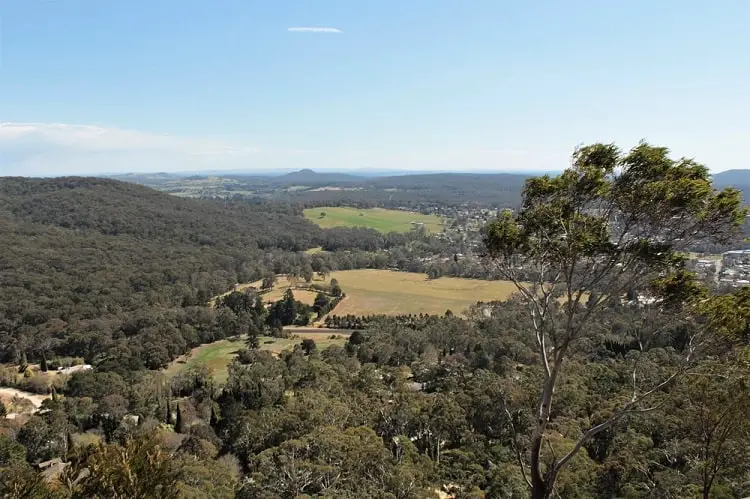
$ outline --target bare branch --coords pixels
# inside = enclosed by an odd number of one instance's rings
[[[556,454],[553,448],[549,439],[545,439],[545,444],[546,442],[547,446],[552,458],[552,463],[556,463],[557,459],[556,458]]]
[[[512,282],[519,291],[526,301],[531,310],[531,315],[540,355],[545,371],[545,376],[547,379],[551,376],[551,372],[546,350],[546,342],[543,330],[543,325],[545,314],[541,307],[537,297],[520,282],[513,271],[512,264],[509,270],[502,267],[502,262],[497,262],[496,264],[501,273]]]
[[[577,441],[575,445],[557,464],[554,468],[558,471],[573,457],[578,453],[585,443],[598,433],[607,429],[623,418],[629,415],[653,411],[661,405],[659,405],[644,409],[634,409],[636,405],[665,387],[681,374],[682,370],[680,369],[652,388],[629,402],[604,421],[586,431]]]
[[[511,414],[507,407],[507,401],[505,404],[505,412],[513,432],[512,445],[515,452],[522,475],[529,488],[533,487],[531,481],[526,472],[526,468],[522,458],[520,450],[517,445],[516,442],[517,433],[513,419]]]

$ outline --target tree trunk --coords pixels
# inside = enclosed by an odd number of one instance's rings
[[[530,477],[531,485],[531,499],[548,499],[552,494],[556,473],[552,472],[548,472],[545,476],[542,472],[542,458],[541,454],[545,430],[550,419],[552,399],[555,384],[559,369],[560,362],[558,362],[552,370],[550,377],[546,380],[540,400],[538,408],[538,416],[537,425],[534,433],[532,437],[530,453],[531,463]]]
[[[551,495],[552,487],[552,483],[543,476],[541,472],[541,453],[542,437],[537,438],[536,435],[532,441],[531,454],[531,468],[530,472],[531,490],[531,499],[548,499]]]
[[[708,499],[710,498],[710,494],[712,487],[713,481],[713,477],[709,478],[708,477],[704,479],[703,494],[702,492],[703,499]]]
[[[548,487],[546,483],[543,481],[536,483],[532,479],[531,499],[548,499],[551,497],[552,487]]]

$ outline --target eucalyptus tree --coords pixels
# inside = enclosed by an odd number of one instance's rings
[[[750,457],[750,420],[747,416],[750,412],[750,390],[748,386],[748,368],[738,363],[731,366],[723,362],[710,362],[681,379],[680,387],[675,391],[676,402],[672,413],[680,418],[682,434],[676,445],[689,464],[689,475],[697,475],[697,481],[700,485],[702,497],[708,499],[716,485],[747,492],[747,485],[750,474],[746,465]]]
[[[628,294],[645,295],[643,314],[665,313],[680,307],[682,318],[691,318],[691,307],[707,297],[686,269],[684,252],[697,243],[726,243],[736,238],[745,215],[737,189],[714,190],[707,167],[691,159],[671,159],[667,148],[641,143],[626,153],[613,144],[595,144],[575,149],[570,166],[558,176],[542,176],[527,180],[518,212],[505,211],[483,229],[487,257],[500,275],[514,283],[528,311],[537,349],[538,360],[543,373],[526,456],[519,450],[519,462],[533,498],[551,498],[560,472],[592,438],[624,418],[656,408],[645,404],[694,363],[701,341],[700,328],[692,328],[679,353],[681,361],[659,379],[641,375],[639,359],[647,354],[646,339],[668,329],[664,321],[642,321],[637,336],[639,348],[632,355],[631,389],[604,414],[597,415],[587,427],[581,428],[572,445],[558,456],[551,449],[549,426],[553,415],[554,394],[568,359],[578,349],[605,338],[600,315],[609,306],[621,304]]]

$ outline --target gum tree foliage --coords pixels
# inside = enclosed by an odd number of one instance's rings
[[[622,299],[630,289],[641,290],[657,301],[650,308],[660,313],[700,300],[703,294],[685,268],[679,252],[698,241],[725,242],[735,238],[745,213],[741,206],[739,191],[730,188],[719,192],[713,189],[707,168],[691,159],[671,160],[668,149],[642,142],[627,153],[612,144],[595,144],[575,149],[570,167],[557,177],[543,176],[526,180],[522,203],[517,213],[506,212],[485,227],[485,243],[489,260],[501,276],[514,282],[531,318],[538,356],[543,372],[526,458],[519,453],[519,461],[533,498],[551,498],[561,470],[591,438],[624,418],[648,410],[647,400],[671,383],[694,359],[701,337],[691,336],[681,354],[684,362],[664,379],[642,382],[635,359],[632,374],[632,394],[606,417],[581,430],[576,442],[565,454],[545,458],[547,448],[551,448],[549,429],[556,388],[569,356],[584,343],[601,337],[597,314]]]
[[[178,482],[179,471],[174,464],[171,455],[163,449],[155,438],[141,438],[127,441],[122,445],[114,444],[102,444],[88,448],[72,462],[70,467],[66,468],[61,478],[62,484],[72,499],[100,497],[123,498],[138,498],[157,497],[167,499],[179,497]]]
[[[701,496],[706,499],[712,497],[711,490],[727,483],[741,483],[750,457],[750,420],[747,416],[750,412],[750,391],[748,387],[748,371],[746,362],[735,362],[730,367],[725,363],[708,362],[695,372],[683,377],[675,393],[677,400],[671,413],[682,422],[682,433],[676,444],[689,464],[689,474],[698,477],[694,481],[701,484]]]

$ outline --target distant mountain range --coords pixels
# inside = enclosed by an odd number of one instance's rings
[[[717,186],[750,186],[750,169],[736,169],[734,170],[729,170],[712,175],[714,182]]]
[[[196,178],[215,177],[244,178],[271,178],[297,181],[304,180],[321,180],[326,179],[331,182],[348,181],[355,181],[374,178],[421,175],[517,175],[528,176],[548,174],[554,175],[560,173],[559,171],[475,171],[470,170],[458,171],[437,170],[433,171],[419,170],[353,170],[353,174],[337,171],[303,169],[294,171],[266,170],[214,170],[177,172],[129,173],[104,173],[98,176],[104,178],[112,178],[126,180],[136,178],[166,179],[185,178],[192,177]]]
[[[344,173],[332,172],[316,172],[310,169],[304,169],[297,171],[288,173],[275,177],[274,180],[278,182],[291,183],[307,185],[321,185],[344,182],[360,182],[366,180],[366,177],[353,175]]]
[[[463,199],[469,201],[488,200],[495,196],[515,200],[520,194],[526,179],[532,176],[544,174],[542,172],[514,173],[424,172],[369,172],[365,175],[328,171],[318,172],[310,169],[291,172],[242,173],[238,172],[222,174],[218,172],[204,173],[158,173],[145,174],[135,173],[110,176],[119,180],[146,185],[171,192],[183,191],[186,183],[198,183],[195,192],[209,194],[211,189],[206,189],[206,182],[226,187],[227,192],[241,190],[255,190],[257,194],[281,191],[300,200],[319,201],[331,198],[349,200],[348,190],[354,188],[387,193],[387,200],[412,199],[419,193],[438,192],[449,193],[452,200]],[[716,188],[723,188],[731,186],[741,190],[746,203],[750,200],[750,169],[725,171],[712,175]],[[317,192],[321,188],[329,186],[344,189],[337,194],[333,191]],[[292,191],[299,187],[307,187],[298,191]],[[357,198],[361,199],[363,195],[358,193]]]
[[[750,205],[750,169],[737,169],[733,170],[729,170],[712,175],[714,186],[717,188],[735,187],[741,191],[744,204]]]

